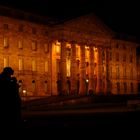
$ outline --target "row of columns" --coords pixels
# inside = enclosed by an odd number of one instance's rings
[[[71,94],[72,94],[76,93],[77,89],[77,83],[78,79],[80,83],[79,90],[79,94],[81,94],[81,95],[86,93],[86,72],[85,55],[85,46],[83,43],[80,47],[80,61],[79,70],[77,68],[76,51],[76,44],[72,43],[71,46],[71,66],[70,70],[71,74],[70,78],[71,86]],[[96,89],[96,92],[100,92],[102,87],[100,82],[102,81],[102,76],[101,78],[102,72],[102,68],[101,70],[102,64],[102,52],[101,48],[98,48],[98,54],[97,71],[97,81],[95,81],[94,76],[94,52],[93,47],[89,47],[89,70],[88,77],[89,75],[88,87],[88,91],[92,91],[93,93]],[[66,63],[66,59],[67,55],[66,50],[67,52],[66,43],[67,42],[63,41],[61,43],[61,58],[60,62],[61,80],[61,85],[62,89],[61,89],[63,94],[66,94],[67,90],[67,85],[66,87],[67,80]],[[97,86],[95,90],[95,82],[97,82],[96,84]],[[104,80],[105,84],[106,84],[106,79]],[[79,71],[79,77],[77,75]]]

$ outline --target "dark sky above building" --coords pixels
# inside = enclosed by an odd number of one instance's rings
[[[140,10],[138,2],[132,1],[127,1],[123,2],[123,0],[111,0],[113,1],[107,0],[58,0],[0,0],[0,4],[6,6],[12,7],[18,9],[25,10],[23,11],[31,12],[47,16],[51,16],[57,18],[63,19],[64,18],[70,18],[83,14],[91,12],[93,12],[106,24],[115,31],[121,33],[123,33],[139,37],[140,38],[140,26],[139,16]]]

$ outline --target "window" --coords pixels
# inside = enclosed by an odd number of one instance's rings
[[[123,62],[126,62],[126,54],[123,54]]]
[[[123,77],[126,78],[126,66],[124,66],[123,69]]]
[[[116,77],[118,80],[119,76],[119,65],[116,65]]]
[[[109,55],[109,60],[112,61],[112,52],[110,52]]]
[[[4,30],[8,30],[9,29],[8,24],[3,24],[3,26]]]
[[[8,48],[9,44],[9,38],[8,37],[4,37],[4,48]]]
[[[119,53],[116,53],[116,61],[119,61]]]
[[[37,71],[36,65],[36,61],[34,60],[32,60],[32,71]]]
[[[19,71],[23,70],[23,59],[21,57],[19,60]]]
[[[44,45],[44,49],[45,53],[48,53],[49,51],[49,46],[46,42]]]
[[[23,48],[23,41],[22,40],[18,40],[18,48],[21,49]]]
[[[134,62],[133,61],[133,57],[134,56],[130,55],[130,63]]]
[[[48,61],[45,61],[45,72],[48,72],[48,66],[49,68],[48,64]]]
[[[36,41],[32,41],[32,50],[35,51],[37,50],[37,42]]]
[[[133,68],[130,68],[130,79],[133,79]]]
[[[36,28],[32,28],[32,33],[35,34],[36,34],[37,30],[36,32]]]
[[[9,59],[10,58],[6,57],[4,59],[4,67],[10,66],[9,65]]]
[[[24,30],[24,25],[20,25],[18,30],[20,31],[18,32],[23,32]]]

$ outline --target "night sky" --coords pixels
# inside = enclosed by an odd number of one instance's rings
[[[0,4],[2,5],[11,7],[29,12],[36,13],[42,15],[54,17],[59,19],[72,18],[86,13],[93,12],[107,25],[113,30],[117,32],[126,34],[134,36],[140,38],[140,29],[139,24],[140,26],[139,16],[140,10],[138,2],[134,2],[134,0],[130,2],[129,1],[121,2],[124,0],[114,0],[110,1],[104,0],[0,0]]]

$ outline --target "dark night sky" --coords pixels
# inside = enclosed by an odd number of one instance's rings
[[[43,15],[50,16],[61,19],[64,18],[73,17],[82,14],[90,12],[94,12],[100,19],[112,29],[117,32],[129,34],[128,35],[138,36],[136,37],[140,38],[140,29],[139,24],[140,26],[139,16],[140,10],[138,2],[134,2],[134,0],[132,2],[126,1],[128,2],[121,2],[124,0],[114,0],[110,1],[104,0],[0,0],[0,4],[24,10],[24,11],[36,13]]]

